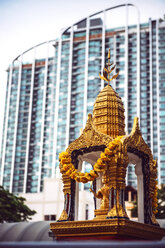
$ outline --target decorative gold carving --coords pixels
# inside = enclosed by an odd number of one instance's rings
[[[103,188],[102,186],[101,190],[100,188],[96,194],[90,187],[90,190],[94,195],[96,198],[101,199],[102,199],[101,203],[100,208],[99,210],[95,210],[96,219],[100,219],[101,217],[101,219],[106,218],[107,212],[108,214],[109,204],[109,196],[110,190],[109,183],[109,179],[106,174],[105,171],[102,177]]]
[[[103,134],[96,130],[93,124],[92,116],[93,115],[89,114],[85,129],[84,129],[82,134],[81,134],[79,138],[72,142],[68,147],[66,151],[70,154],[75,150],[76,150],[87,147],[98,146],[103,145],[107,146],[110,141],[112,141],[113,138],[105,134]]]
[[[134,148],[148,155],[149,159],[150,168],[152,172],[153,174],[153,171],[152,171],[153,169],[155,173],[156,171],[156,166],[154,164],[152,153],[149,147],[145,142],[143,138],[140,130],[138,121],[138,117],[135,117],[133,127],[131,133],[123,138],[123,145],[127,151],[128,146],[129,147]]]
[[[123,208],[121,204],[120,203],[117,207],[117,205],[113,205],[115,206],[108,212],[107,217],[111,218],[118,217],[128,218],[128,216],[124,208]]]
[[[128,216],[125,210],[122,206],[123,205],[119,204],[118,211],[118,215],[125,218],[128,218]]]
[[[133,127],[131,133],[123,138],[123,145],[127,151],[128,146],[129,147],[134,148],[142,152],[147,155],[148,155],[149,159],[150,178],[149,191],[150,197],[154,203],[158,199],[154,197],[155,191],[157,191],[156,187],[157,183],[156,184],[157,176],[157,161],[153,160],[153,156],[151,151],[149,147],[145,142],[143,138],[140,130],[138,121],[138,117],[135,117]]]
[[[62,221],[69,219],[68,218],[68,216],[65,210],[63,210],[60,216],[59,220]]]
[[[106,184],[101,188],[95,196],[102,199],[101,208],[99,209],[105,211],[108,207],[109,202],[108,195],[109,189],[116,189],[118,193],[118,191],[125,188],[125,182],[126,170],[128,163],[127,147],[138,149],[136,150],[143,152],[149,156],[149,162],[151,175],[150,184],[150,196],[153,201],[153,207],[155,200],[154,193],[156,188],[155,183],[156,175],[157,177],[156,170],[156,163],[153,159],[152,154],[150,149],[143,139],[140,130],[138,122],[138,118],[135,118],[133,128],[131,134],[126,136],[119,137],[112,141],[112,137],[110,142],[107,147],[110,148],[109,152],[111,152],[112,147],[113,143],[116,144],[116,148],[113,151],[113,155],[112,159],[107,161],[105,156],[105,160],[106,165],[105,170],[107,179],[110,183],[108,185]],[[92,120],[92,116],[90,114],[89,116],[86,127],[83,132],[79,139],[78,139],[69,146],[68,151],[72,152],[77,143],[76,148],[84,147],[87,145],[82,145],[86,142],[88,144],[94,140],[91,138],[96,136],[100,138],[100,133],[95,130],[93,126]],[[117,205],[112,209],[108,212],[108,217],[128,217],[124,209],[119,203],[119,196],[117,192]],[[64,175],[63,169],[60,170],[63,174],[64,188],[64,194],[69,193],[70,195],[70,180],[68,176]],[[104,156],[102,156],[103,161],[104,160]],[[101,136],[105,138],[102,134]],[[101,145],[102,143],[97,144]]]
[[[64,196],[68,194],[71,194],[71,180],[65,173],[65,172],[62,167],[60,163],[60,171],[62,175],[63,187]],[[59,220],[67,220],[68,218],[68,216],[66,210],[64,209],[61,214]]]
[[[100,207],[100,210],[104,210],[109,208],[109,193],[110,189],[108,185],[104,184],[104,186],[100,189],[99,189],[97,193],[94,194],[96,198],[101,199],[102,199]]]
[[[82,236],[95,237],[109,236],[110,237],[116,235],[119,237],[119,235],[125,236],[132,237],[132,239],[156,240],[161,240],[165,235],[165,229],[163,228],[159,228],[154,226],[136,222],[125,219],[119,219],[115,218],[117,219],[108,219],[110,220],[102,219],[97,219],[85,221],[72,221],[60,222],[52,223],[50,224],[50,228],[58,240],[63,240],[63,238],[68,237],[78,237]]]
[[[124,118],[124,107],[121,99],[119,96],[113,89],[110,85],[107,85],[99,94],[96,99],[94,106],[93,113],[93,122],[96,129],[97,130],[102,133],[110,136],[114,138],[118,136],[123,135],[125,134],[124,127],[125,129]]]
[[[112,82],[112,80],[117,78],[119,74],[119,72],[111,78],[110,77],[111,72],[115,69],[116,65],[113,66],[113,63],[110,63],[110,58],[111,58],[110,54],[110,50],[109,48],[108,55],[108,62],[103,70],[103,75],[102,77],[99,73],[99,77],[103,80],[107,81],[109,84],[111,80]]]
[[[97,193],[95,193],[91,188],[90,190],[94,195],[96,198],[101,199],[102,199],[100,207],[99,211],[100,210],[104,210],[109,208],[109,193],[110,189],[109,186],[105,185],[100,189],[99,189]]]
[[[85,148],[104,145],[107,147],[101,155],[94,167],[93,173],[98,172],[104,172],[103,176],[107,181],[97,193],[93,192],[97,198],[101,198],[102,200],[100,209],[95,211],[96,219],[103,218],[105,217],[105,213],[109,207],[109,190],[115,190],[116,194],[115,202],[112,209],[109,211],[107,216],[111,218],[118,217],[128,218],[124,208],[124,203],[121,204],[119,195],[125,188],[125,184],[126,170],[129,162],[127,153],[128,148],[136,149],[136,150],[145,154],[149,157],[149,163],[150,177],[149,185],[150,197],[152,200],[152,204],[153,214],[156,210],[156,189],[157,167],[157,163],[153,159],[152,153],[149,147],[143,139],[139,126],[137,116],[134,120],[134,124],[131,132],[129,135],[125,135],[124,126],[125,128],[124,119],[124,107],[121,99],[118,94],[114,91],[112,87],[108,84],[99,94],[94,105],[93,114],[93,120],[91,114],[89,114],[85,129],[78,139],[77,139],[69,145],[66,151],[66,157],[61,160],[63,167],[60,164],[60,167],[64,184],[64,194],[71,194],[71,181],[69,176],[79,182],[84,182],[91,181],[91,177],[90,173],[84,174],[75,170],[74,166],[71,162],[71,155],[73,151]],[[107,67],[104,68],[103,76],[99,76],[104,80],[110,82],[111,80],[116,78],[118,74],[110,78],[110,73],[115,69],[114,65],[111,69],[110,56],[110,52],[109,50]],[[92,180],[98,176],[93,174]],[[153,215],[152,219],[155,221]]]
[[[106,219],[107,215],[109,209],[96,209],[95,211],[94,209],[94,213],[95,215],[94,220],[99,220]]]
[[[115,69],[115,65],[113,66],[112,67],[113,63],[110,63],[110,50],[109,48],[108,57],[108,62],[105,67],[103,71],[103,76],[100,75],[100,78],[108,82],[108,84],[99,94],[96,99],[96,101],[94,105],[93,114],[94,124],[96,129],[100,132],[109,135],[114,138],[118,136],[123,135],[125,134],[124,127],[125,129],[124,118],[124,107],[121,99],[119,96],[109,84],[110,81],[116,78],[120,74],[118,73],[111,78],[110,76],[111,72]]]
[[[68,194],[71,194],[71,181],[70,177],[68,177],[65,173],[65,172],[62,167],[60,163],[60,171],[62,175],[63,187],[63,191],[65,196],[68,192]]]

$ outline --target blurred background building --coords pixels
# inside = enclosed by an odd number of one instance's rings
[[[21,54],[13,61],[8,70],[8,76],[1,155],[0,173],[1,179],[0,184],[14,193],[35,193],[43,191],[44,178],[59,178],[58,157],[59,153],[65,150],[69,143],[79,137],[81,128],[85,126],[87,114],[93,112],[93,105],[98,94],[105,84],[98,76],[103,70],[109,47],[111,50],[111,59],[116,65],[116,71],[120,71],[119,77],[111,84],[123,99],[125,107],[125,116],[126,132],[130,133],[135,115],[139,117],[143,137],[153,151],[154,158],[158,160],[158,176],[159,184],[165,183],[165,56],[165,22],[161,20],[150,20],[146,23],[141,24],[139,20],[139,10],[131,4],[124,4],[100,12],[83,19],[62,31],[61,35],[58,39],[49,41],[38,45]],[[134,178],[134,166],[129,165],[127,176],[127,185],[136,186],[136,178]],[[119,18],[118,12],[119,7],[123,9],[123,17],[120,13],[121,26],[113,25],[114,17]],[[135,22],[131,25],[129,12],[130,8],[135,18]],[[84,170],[88,171],[91,165],[84,163]],[[90,185],[83,185],[82,189],[88,188]]]

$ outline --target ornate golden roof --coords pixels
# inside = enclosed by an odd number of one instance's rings
[[[125,127],[124,120],[125,119],[124,114],[124,107],[121,99],[119,96],[110,85],[107,85],[99,94],[96,99],[94,106],[93,113],[93,122],[96,129],[98,131],[105,134],[109,135],[114,138],[118,136],[125,135],[125,130],[124,132]]]
[[[96,99],[94,106],[93,113],[93,123],[97,131],[98,131],[107,135],[109,135],[114,138],[118,136],[125,135],[125,130],[124,132],[125,127],[124,120],[125,119],[124,114],[124,108],[122,100],[112,87],[109,84],[113,79],[116,79],[119,74],[119,72],[111,77],[110,76],[111,72],[115,69],[115,64],[113,67],[113,63],[110,63],[110,50],[109,48],[108,57],[108,62],[105,67],[103,71],[103,76],[100,75],[100,78],[108,82],[108,84],[99,94]]]

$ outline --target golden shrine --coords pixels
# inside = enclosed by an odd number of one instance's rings
[[[160,240],[165,234],[165,229],[159,227],[155,217],[157,205],[157,164],[153,157],[150,149],[143,139],[139,126],[137,116],[134,120],[133,127],[131,133],[127,135],[125,134],[124,113],[124,108],[122,100],[109,83],[113,79],[117,78],[118,74],[110,76],[115,67],[110,61],[110,49],[108,55],[108,62],[105,67],[101,79],[107,81],[108,85],[100,92],[94,104],[93,115],[89,114],[86,125],[80,137],[70,144],[66,150],[59,155],[60,165],[60,170],[62,175],[64,198],[64,208],[58,221],[50,224],[50,228],[54,234],[57,240],[73,240],[90,239],[94,240],[99,239],[107,240],[111,239],[120,240]],[[125,208],[124,194],[126,185],[125,181],[128,164],[132,162],[136,164],[136,157],[140,160],[140,165],[136,165],[138,173],[139,177],[139,185],[138,212],[140,216],[140,222],[136,222],[129,220]],[[86,183],[90,181],[93,182],[93,186],[90,190],[94,195],[97,207],[94,211],[95,216],[93,220],[79,221],[76,220],[76,182]],[[79,161],[80,159],[91,163],[93,168],[89,173],[82,173]],[[101,199],[101,203],[99,207],[97,199]]]

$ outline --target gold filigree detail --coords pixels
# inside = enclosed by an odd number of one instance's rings
[[[124,121],[124,108],[123,103],[121,99],[115,90],[109,84],[110,81],[116,78],[120,74],[118,73],[110,78],[110,75],[115,68],[115,64],[113,67],[113,63],[110,62],[110,50],[109,48],[108,57],[108,62],[105,67],[103,71],[103,76],[99,75],[101,79],[102,79],[108,82],[108,85],[101,91],[97,97],[94,105],[93,114],[94,124],[96,129],[100,132],[109,135],[114,138],[125,134],[125,129],[124,131],[125,126]]]
[[[60,169],[62,174],[64,185],[64,194],[71,194],[71,178],[79,182],[85,183],[93,180],[98,176],[97,172],[104,172],[104,175],[108,183],[104,183],[103,187],[96,193],[93,192],[97,198],[101,198],[102,200],[100,209],[98,211],[98,218],[104,218],[104,217],[109,205],[108,192],[111,190],[116,192],[116,198],[112,208],[108,213],[108,217],[127,217],[124,207],[124,202],[121,203],[119,195],[125,188],[125,184],[126,170],[129,162],[128,155],[128,148],[134,149],[147,155],[149,159],[150,180],[149,185],[149,196],[152,201],[153,214],[156,210],[156,192],[157,188],[156,184],[157,174],[157,162],[153,158],[152,153],[149,147],[145,142],[143,138],[139,127],[138,118],[135,118],[132,130],[129,135],[125,135],[124,112],[124,107],[121,99],[109,84],[111,80],[116,78],[118,74],[110,77],[110,73],[116,68],[110,63],[110,51],[109,49],[108,62],[104,69],[103,76],[99,77],[109,83],[99,94],[94,105],[93,118],[91,114],[88,115],[88,119],[84,130],[80,137],[70,144],[65,152],[61,154],[66,155],[61,157]],[[100,157],[94,165],[94,169],[89,173],[82,173],[77,171],[71,161],[71,155],[74,151],[85,148],[99,146],[103,145],[107,146],[100,156]]]
[[[128,147],[137,149],[137,150],[142,152],[147,155],[148,155],[149,159],[150,180],[149,189],[149,193],[151,200],[152,198],[153,205],[157,202],[157,198],[155,197],[155,193],[157,190],[157,168],[157,161],[153,160],[153,156],[151,150],[147,144],[145,142],[143,138],[140,130],[138,121],[138,117],[135,117],[133,127],[131,133],[123,138],[123,146],[124,146],[126,150]],[[155,210],[154,208],[153,206],[153,210]]]
[[[104,171],[102,178],[103,187],[100,188],[97,193],[95,192],[90,188],[90,191],[95,195],[93,196],[99,199],[101,199],[101,203],[100,208],[98,212],[96,210],[95,214],[98,214],[100,217],[100,215],[104,216],[106,212],[106,214],[107,214],[109,207],[109,195],[110,191],[109,182],[110,184],[108,176]],[[97,215],[96,216],[97,218]]]
[[[105,134],[103,134],[96,130],[93,124],[92,115],[90,114],[89,113],[88,118],[85,128],[79,138],[74,141],[70,144],[66,150],[70,155],[74,150],[78,150],[79,149],[88,147],[104,145],[107,146],[109,142],[113,140],[113,138]]]
[[[124,136],[118,136],[117,138],[113,140],[108,144],[108,148],[107,148],[101,153],[100,157],[97,161],[93,166],[94,170],[92,170],[88,173],[83,173],[79,171],[77,171],[72,163],[72,161],[70,156],[68,152],[63,152],[59,154],[59,159],[62,166],[61,171],[65,172],[67,176],[68,176],[72,179],[77,180],[75,181],[80,182],[87,183],[88,181],[92,181],[99,176],[97,172],[105,172],[106,177],[106,181],[109,181],[109,174],[107,173],[111,164],[115,164],[114,165],[116,171],[116,167],[118,167],[118,175],[125,179],[125,175],[123,175],[123,169],[121,170],[122,167],[117,165],[123,165],[125,161],[126,154],[124,157],[121,144],[121,138]],[[116,175],[115,178],[114,182],[119,186],[119,180],[116,180]],[[123,183],[120,179],[120,181],[122,187]],[[113,182],[112,177],[111,179],[111,183],[114,183]],[[125,184],[124,182],[124,186],[125,188]]]
[[[120,203],[118,209],[118,214],[119,216],[124,218],[128,218],[128,216],[125,210]]]
[[[64,195],[69,194],[71,194],[71,180],[65,173],[64,175],[64,171],[62,174],[63,188]]]
[[[68,216],[65,210],[63,210],[61,214],[59,219],[57,220],[63,221],[68,219]]]
[[[115,218],[117,219],[109,219],[111,220],[103,219],[98,219],[82,221],[70,221],[62,222],[50,223],[50,228],[51,230],[54,234],[57,239],[63,241],[65,237],[81,237],[82,235],[83,239],[88,236],[89,237],[101,237],[105,236],[114,237],[114,235],[119,235],[117,238],[118,239],[120,235],[130,238],[131,237],[136,240],[138,239],[145,240],[160,240],[165,236],[165,232],[164,228],[159,228],[154,226],[148,225],[141,223],[136,222],[125,219],[119,219]]]
[[[124,108],[122,100],[119,96],[110,85],[107,85],[98,95],[94,104],[93,113],[93,123],[95,127],[96,130],[102,133],[110,136],[114,138],[118,136],[125,135],[125,130],[124,118],[125,120],[124,113]]]
[[[99,220],[106,219],[109,208],[105,209],[98,209],[94,210],[94,214],[95,214],[94,220]]]
[[[109,84],[111,80],[112,82],[112,80],[117,78],[119,74],[119,72],[115,75],[113,75],[111,79],[110,75],[114,69],[115,69],[116,65],[112,65],[114,64],[110,62],[110,58],[111,58],[110,54],[110,50],[109,48],[108,55],[108,62],[103,70],[103,75],[102,77],[99,73],[100,80],[101,79],[108,82]]]

